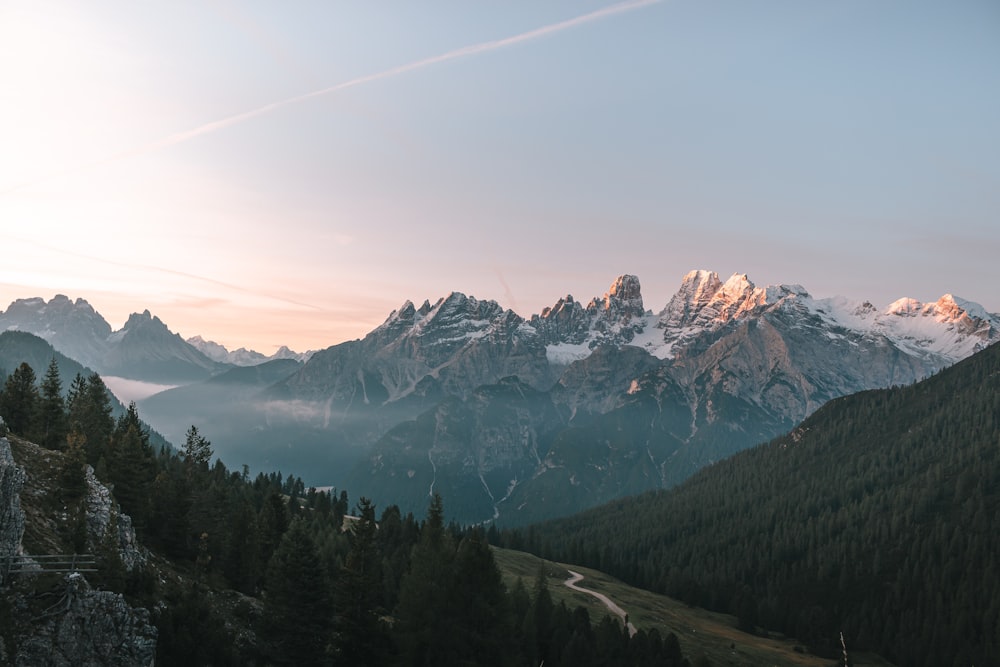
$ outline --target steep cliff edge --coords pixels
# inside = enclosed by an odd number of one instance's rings
[[[0,438],[0,571],[3,594],[0,600],[0,664],[41,666],[100,665],[118,666],[154,664],[157,632],[147,610],[132,608],[121,594],[98,589],[79,572],[53,572],[29,558],[33,554],[72,554],[74,538],[94,554],[104,548],[97,560],[98,580],[119,564],[127,573],[143,562],[146,554],[137,546],[129,517],[121,513],[107,488],[97,481],[89,467],[86,474],[86,491],[76,503],[65,503],[56,480],[63,456],[16,438]]]

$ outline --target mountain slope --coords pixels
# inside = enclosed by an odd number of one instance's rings
[[[56,360],[62,385],[63,395],[67,395],[74,377],[78,374],[85,378],[90,376],[94,371],[55,350],[46,340],[32,334],[20,331],[5,331],[0,334],[0,383],[23,362],[29,363],[35,373],[37,383],[41,382],[51,360]],[[164,446],[169,447],[169,442],[157,429],[149,428],[150,442],[157,449]],[[126,408],[117,397],[109,392],[112,414],[116,419],[126,413]]]
[[[414,428],[417,419],[513,376],[532,391],[533,410],[546,418],[532,421],[532,438],[546,445],[528,455],[523,433],[505,432],[489,448],[505,457],[498,468],[518,473],[506,479],[484,476],[479,465],[449,467],[436,478],[440,488],[463,489],[447,506],[473,512],[462,519],[483,522],[500,510],[502,522],[529,522],[577,510],[626,494],[676,484],[700,468],[787,431],[830,399],[862,390],[913,383],[1000,339],[1000,319],[973,303],[948,295],[929,305],[903,298],[885,309],[840,298],[816,299],[799,285],[757,286],[743,273],[722,281],[714,271],[692,271],[660,312],[646,310],[637,276],[620,275],[603,295],[583,303],[568,295],[528,320],[492,302],[454,292],[434,302],[406,302],[366,337],[321,350],[283,378],[267,372],[271,385],[254,378],[233,397],[212,400],[212,391],[232,392],[216,384],[196,384],[229,368],[182,340],[148,312],[133,315],[122,331],[112,332],[85,302],[22,300],[0,315],[0,326],[35,327],[52,335],[70,329],[69,321],[89,322],[88,345],[103,345],[98,372],[192,387],[143,406],[158,429],[179,439],[193,422],[207,429],[229,465],[249,464],[262,469],[304,469],[308,483],[388,490],[399,477],[391,466],[378,466],[376,458],[406,460],[408,448],[436,456],[435,429]],[[481,446],[470,438],[447,446],[470,461],[479,460]],[[484,391],[485,399],[506,410],[503,391]],[[191,339],[219,359],[226,350],[199,339]],[[418,467],[414,469],[413,486],[431,486]],[[463,410],[445,410],[440,414],[463,421]]]
[[[120,331],[116,332],[109,337],[109,348],[102,361],[101,367],[106,374],[161,383],[181,383],[204,379],[223,369],[219,364],[210,359],[186,342],[177,334],[171,332],[163,322],[146,310],[141,314],[133,313]]]
[[[918,384],[903,388],[865,392],[832,401],[787,435],[705,469],[673,491],[642,495],[539,527],[532,534],[545,537],[544,549],[556,558],[593,565],[633,583],[712,608],[738,613],[745,623],[793,633],[820,650],[835,650],[842,630],[850,647],[871,648],[896,662],[909,665],[996,664],[1000,658],[1000,578],[996,577],[1000,537],[994,526],[1000,503],[1000,347],[993,346]],[[543,549],[537,538],[529,548]]]
[[[107,321],[82,298],[73,302],[63,295],[57,295],[47,303],[40,298],[14,300],[5,312],[0,313],[0,330],[15,330],[27,332],[45,339],[57,350],[104,375],[121,377],[159,384],[174,384],[204,379],[229,367],[212,360],[169,330],[163,322],[146,311],[132,314],[122,329],[113,332]]]
[[[552,443],[552,449],[541,452],[533,473],[491,484],[481,483],[472,467],[447,472],[465,477],[453,487],[465,490],[459,498],[450,498],[460,520],[474,522],[491,518],[485,509],[503,497],[499,519],[508,526],[566,514],[628,494],[677,484],[704,466],[787,431],[830,399],[866,389],[910,384],[999,339],[997,319],[973,304],[945,296],[935,304],[897,303],[881,314],[868,304],[848,304],[842,300],[815,300],[799,285],[758,288],[743,274],[723,282],[712,272],[698,271],[689,273],[678,292],[657,316],[643,310],[638,278],[629,275],[617,279],[603,299],[594,298],[586,308],[569,296],[523,325],[534,329],[558,380],[544,398],[558,407],[562,418],[537,424],[541,441]],[[405,439],[398,434],[380,440],[350,479],[350,486],[364,491],[389,488],[396,472],[379,461],[406,457],[405,451],[438,452],[433,430],[408,428]],[[466,458],[474,461],[480,453],[471,439],[466,441]],[[519,450],[515,437],[502,449],[510,458]],[[527,461],[508,461],[504,465],[523,470]]]
[[[74,302],[64,295],[57,295],[47,303],[42,298],[19,299],[10,304],[5,312],[0,312],[0,331],[17,330],[31,333],[44,339],[62,353],[92,368],[97,368],[107,351],[107,339],[112,333],[112,327],[85,299],[78,299]]]

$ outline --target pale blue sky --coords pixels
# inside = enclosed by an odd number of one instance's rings
[[[648,309],[660,310],[691,268],[747,273],[756,284],[800,283],[817,297],[844,295],[884,306],[902,295],[932,301],[947,291],[1000,312],[1000,3],[869,0],[854,2],[397,2],[63,2],[3,0],[0,11],[0,301],[59,293],[86,298],[118,328],[130,312],[149,308],[183,336],[202,335],[231,347],[316,349],[365,334],[404,300],[433,300],[454,290],[498,301],[527,317],[569,292],[581,300],[599,296],[621,272],[639,275]]]

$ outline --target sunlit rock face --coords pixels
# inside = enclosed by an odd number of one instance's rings
[[[569,294],[530,319],[530,324],[539,334],[547,346],[581,346],[581,353],[605,345],[619,346],[630,343],[636,335],[645,328],[649,314],[644,309],[639,279],[632,275],[623,275],[616,279],[602,298],[595,297],[584,307]],[[558,360],[558,355],[550,354],[550,361]]]
[[[788,430],[831,398],[865,389],[912,383],[1000,339],[1000,318],[952,294],[930,303],[904,298],[885,308],[840,297],[817,299],[798,284],[758,286],[743,272],[724,279],[713,271],[697,270],[684,275],[675,293],[659,311],[647,310],[639,279],[629,273],[613,279],[604,295],[580,300],[569,294],[528,319],[494,302],[455,291],[435,301],[406,301],[366,336],[316,352],[303,365],[259,365],[236,377],[174,334],[148,311],[133,315],[120,332],[112,332],[86,302],[22,300],[0,317],[49,332],[68,331],[74,317],[90,341],[101,339],[105,367],[147,373],[179,372],[212,379],[148,398],[139,407],[157,429],[180,439],[191,423],[206,424],[225,463],[294,471],[316,485],[337,485],[356,494],[412,487],[410,511],[421,513],[428,489],[454,489],[472,522],[516,512],[526,519],[577,509],[627,492],[677,483],[704,465]],[[493,411],[528,429],[485,427],[480,417]],[[224,351],[195,339],[203,349],[221,359]],[[508,393],[520,387],[517,409]]]
[[[914,382],[998,340],[998,319],[975,305],[947,295],[932,305],[904,299],[884,310],[841,298],[815,299],[800,285],[757,286],[744,273],[722,280],[715,272],[693,271],[685,276],[677,292],[659,313],[646,312],[637,278],[619,277],[604,296],[583,304],[568,295],[527,322],[544,344],[548,361],[559,377],[543,399],[555,407],[560,418],[534,424],[535,441],[546,445],[527,456],[524,465],[539,457],[530,476],[515,462],[519,452],[512,434],[499,432],[489,451],[505,452],[510,480],[490,480],[482,466],[457,466],[456,461],[480,461],[483,443],[472,445],[473,438],[443,438],[442,431],[426,427],[431,414],[453,434],[469,413],[455,406],[421,416],[381,439],[350,485],[362,490],[368,481],[389,489],[394,484],[414,486],[414,511],[431,487],[459,494],[456,515],[466,522],[487,521],[494,512],[500,522],[523,523],[568,513],[630,493],[677,484],[703,466],[787,431],[830,399],[861,390]],[[405,470],[396,463],[405,458],[410,462]]]

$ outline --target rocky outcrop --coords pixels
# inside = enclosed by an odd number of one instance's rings
[[[131,608],[122,595],[106,591],[92,590],[82,575],[73,572],[65,577],[63,596],[49,611],[32,620],[32,633],[19,640],[15,665],[26,667],[50,666],[55,667],[127,667],[152,666],[155,662],[157,631],[151,623],[148,610]]]
[[[16,575],[4,576],[0,581],[4,588],[4,600],[11,612],[13,626],[4,629],[4,634],[13,641],[13,646],[0,646],[0,664],[12,664],[18,667],[145,666],[154,664],[157,633],[147,610],[130,606],[122,595],[106,591],[93,590],[82,574],[77,572],[66,575],[60,587],[37,589],[39,579],[25,568],[22,541],[25,530],[26,515],[19,499],[29,472],[15,463],[8,438],[0,438],[0,565],[5,565],[8,557],[19,556],[21,562]],[[92,551],[111,528],[123,563],[129,571],[145,561],[144,552],[137,546],[129,516],[120,513],[107,488],[97,481],[88,466],[87,473],[88,493],[85,499],[88,539]],[[31,483],[37,486],[48,486],[44,471],[52,468],[32,469]],[[32,443],[24,442],[19,445],[29,452],[41,449]],[[37,600],[52,596],[58,599],[40,606]],[[36,508],[27,514],[37,521],[40,515]],[[28,494],[25,503],[44,494]],[[36,532],[49,529],[32,525]],[[44,569],[35,564],[35,571]]]
[[[7,573],[7,564],[10,558],[22,555],[21,541],[25,527],[25,517],[20,504],[20,494],[25,478],[25,471],[15,463],[7,437],[0,437],[0,584],[5,581]]]
[[[87,465],[86,470],[87,496],[85,500],[88,547],[92,553],[97,552],[101,543],[110,536],[116,546],[123,565],[128,572],[145,563],[145,551],[139,547],[130,516],[121,512],[109,489],[97,480],[91,467]]]
[[[561,299],[552,307],[545,308],[540,314],[532,316],[529,322],[548,346],[582,346],[588,351],[601,346],[613,345],[619,346],[631,343],[637,334],[644,330],[648,313],[644,309],[639,279],[635,276],[626,274],[618,277],[602,298],[595,297],[584,307],[570,295]],[[550,353],[548,358],[556,363],[563,357],[557,353]]]

